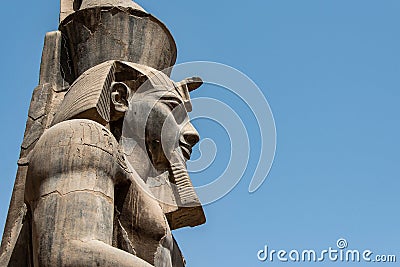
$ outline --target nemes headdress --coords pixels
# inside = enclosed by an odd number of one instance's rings
[[[135,63],[111,60],[98,65],[84,72],[71,86],[53,120],[52,126],[60,122],[71,119],[91,119],[103,125],[107,125],[111,120],[111,115],[112,111],[111,102],[112,84],[116,82],[122,82],[127,84],[134,93],[143,83],[148,90],[154,88],[164,88],[178,94],[183,100],[188,111],[191,111],[191,106],[189,92],[194,90],[202,85],[202,80],[197,77],[189,78],[177,83],[173,81],[164,73],[150,67]]]

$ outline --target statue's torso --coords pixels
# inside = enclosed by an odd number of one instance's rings
[[[27,189],[26,198],[31,208],[33,215],[33,238],[34,249],[40,253],[40,249],[44,249],[57,241],[62,248],[63,239],[67,238],[74,239],[93,238],[133,254],[155,266],[185,266],[179,250],[174,241],[165,216],[156,199],[149,195],[149,191],[144,183],[128,169],[122,152],[117,141],[108,129],[97,123],[89,120],[71,120],[57,124],[45,132],[38,142],[30,158],[27,180]],[[65,213],[69,214],[70,220],[58,220]],[[47,232],[42,232],[37,229],[53,229],[52,236]],[[67,257],[67,251],[61,251],[60,257]],[[71,206],[71,203],[82,203],[78,206]],[[90,221],[86,218],[96,218]]]

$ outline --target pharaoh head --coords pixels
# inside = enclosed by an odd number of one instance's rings
[[[146,157],[149,163],[147,175],[159,175],[163,173],[168,172],[173,175],[174,166],[184,166],[186,161],[190,159],[192,148],[199,140],[199,135],[189,120],[188,113],[191,109],[191,104],[189,96],[189,90],[191,86],[196,86],[202,82],[198,79],[188,79],[178,84],[170,82],[162,84],[152,84],[151,80],[156,77],[151,77],[134,92],[124,83],[114,84],[112,91],[112,101],[117,109],[125,112],[123,127],[122,140],[126,154],[132,156],[130,162],[138,165],[139,160],[142,164],[144,159],[140,156],[140,152],[133,153],[134,146],[138,146],[141,150],[146,152]],[[145,180],[149,177],[141,177]]]
[[[188,113],[192,108],[189,93],[201,86],[202,82],[200,78],[190,78],[177,83],[172,81],[168,76],[161,72],[149,67],[133,63],[118,61],[109,61],[88,70],[79,77],[66,95],[60,111],[54,119],[53,124],[67,119],[84,118],[94,120],[107,127],[112,131],[121,144],[128,164],[131,168],[148,186],[144,189],[150,191],[159,201],[170,221],[174,222],[171,228],[179,228],[181,223],[186,224],[184,217],[188,210],[190,215],[201,206],[190,180],[186,167],[186,161],[190,159],[192,148],[199,140],[199,135],[189,120]],[[195,213],[199,216],[204,217],[202,210]]]

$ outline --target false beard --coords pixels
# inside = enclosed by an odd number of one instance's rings
[[[188,173],[186,165],[186,161],[183,156],[181,149],[177,148],[172,154],[170,161],[170,180],[173,185],[177,196],[177,203],[179,207],[189,207],[198,206],[199,201]]]

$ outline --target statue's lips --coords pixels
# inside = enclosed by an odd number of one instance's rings
[[[180,143],[180,147],[183,155],[187,161],[190,160],[191,155],[192,151],[192,147],[189,145],[185,143],[181,142]]]

